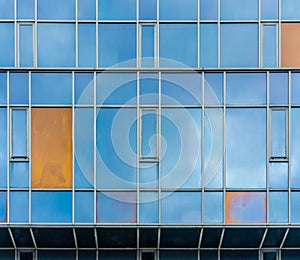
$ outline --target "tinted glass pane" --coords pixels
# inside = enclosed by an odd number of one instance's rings
[[[0,259],[3,260],[15,260],[15,251],[13,250],[1,250],[0,255]]]
[[[223,104],[223,77],[222,73],[207,73],[205,74],[204,91],[204,100],[205,104]]]
[[[139,0],[139,19],[144,20],[155,20],[156,18],[157,5],[156,0]]]
[[[291,80],[291,100],[292,104],[300,104],[300,73],[292,73]],[[0,83],[1,81],[1,74],[0,76]]]
[[[270,73],[270,104],[287,104],[288,102],[288,74],[286,73]]]
[[[0,19],[14,19],[14,0],[0,0]]]
[[[218,258],[218,251],[216,250],[212,251],[208,250],[201,250],[200,253],[201,260],[214,260]]]
[[[46,0],[39,0],[37,1],[38,11],[38,19],[62,20],[66,20],[75,19],[75,0],[63,0],[65,1],[57,0],[50,0],[52,1]]]
[[[12,111],[12,157],[27,157],[27,110],[15,109],[13,110]]]
[[[102,109],[98,110],[97,121],[97,138],[96,142],[97,146],[97,187],[106,188],[131,188],[136,186],[136,109],[120,109],[114,108],[112,109]],[[122,134],[120,134],[120,129],[122,129]]]
[[[200,27],[200,67],[217,67],[218,65],[218,25],[216,24],[201,24]]]
[[[192,109],[162,109],[161,122],[162,129],[161,131],[164,142],[162,144],[163,157],[161,163],[161,185],[165,188],[177,188],[181,187],[188,188],[199,188],[201,185],[201,150],[200,146],[201,142],[201,109]]]
[[[0,73],[0,104],[6,104],[7,102],[7,74],[5,73]]]
[[[131,260],[136,260],[136,251],[131,251],[128,250],[124,251],[100,251],[99,258],[101,260],[110,260],[114,259]]]
[[[140,76],[140,104],[144,105],[148,104],[147,105],[151,104],[153,105],[158,104],[158,75],[156,74],[141,73]]]
[[[7,192],[1,191],[0,192],[0,222],[7,222]]]
[[[157,188],[158,186],[158,163],[140,163],[140,188]]]
[[[79,24],[78,27],[78,51],[79,67],[90,67],[94,68],[96,65],[96,25],[94,24]]]
[[[300,251],[298,250],[282,250],[281,257],[282,260],[298,260],[300,256]]]
[[[161,214],[161,223],[201,223],[201,192],[180,192],[164,193],[163,191],[162,195]]]
[[[136,58],[136,24],[99,24],[99,67],[109,67],[113,66],[124,67],[136,67],[136,60],[131,60]],[[118,64],[122,62],[124,64]]]
[[[39,223],[71,223],[72,219],[72,192],[50,191],[33,191],[32,194],[32,222]]]
[[[221,0],[221,19],[226,20],[254,20],[258,19],[258,0],[242,0],[244,1],[236,0]]]
[[[184,66],[197,67],[197,24],[160,24],[160,47],[160,57],[165,59],[160,59],[160,67],[180,67]],[[168,58],[170,60],[164,60]]]
[[[300,15],[298,11],[300,7],[300,2],[296,0],[282,0],[281,6],[282,12],[282,19],[287,20],[298,20],[300,19]]]
[[[200,3],[200,19],[203,20],[216,20],[218,15],[218,0],[201,0]]]
[[[250,109],[244,108],[246,109],[227,109],[227,129],[226,133],[227,147],[226,146],[227,158],[226,168],[227,176],[227,187],[234,188],[263,188],[266,184],[266,110],[256,108]]]
[[[140,219],[140,223],[158,223],[158,193],[154,192],[141,192],[140,195],[140,216],[139,214]]]
[[[5,52],[2,52],[0,56],[0,66],[14,66],[14,60],[15,56],[14,49],[14,24],[12,23],[0,23],[0,36],[1,34],[0,41],[0,48],[1,50],[5,50]],[[1,10],[5,10],[5,14],[7,12],[7,8],[0,8]],[[7,2],[14,2],[11,0],[7,0]]]
[[[205,192],[204,195],[204,222],[207,223],[222,223],[223,221],[223,193],[221,192]]]
[[[97,223],[134,223],[137,221],[136,202],[136,192],[107,192],[103,193],[97,192]]]
[[[16,192],[10,192],[10,221],[13,222],[20,222],[25,223],[29,221],[29,199],[28,192],[20,192],[14,191]]]
[[[266,73],[229,73],[226,75],[227,83],[226,87],[227,93],[227,104],[266,104]]]
[[[188,260],[196,260],[198,259],[197,255],[197,251],[181,251],[175,250],[177,251],[161,251],[160,254],[160,259],[163,260],[179,260],[183,259]]]
[[[93,104],[94,102],[94,74],[92,73],[76,73],[75,76],[75,103],[78,104]]]
[[[300,109],[294,109],[296,108],[292,109],[291,122],[291,186],[294,188],[299,188],[300,186],[300,162],[298,158],[300,158],[300,119],[299,121],[300,115]]]
[[[75,67],[75,24],[67,24],[40,23],[38,26],[38,66],[45,67]],[[61,3],[63,1],[57,0]]]
[[[286,125],[287,121],[286,114],[286,110],[272,110],[272,138],[272,157],[285,157],[286,155]]]
[[[94,181],[94,110],[91,108],[76,108],[75,111],[75,187],[80,188],[86,188],[93,187]]]
[[[0,130],[0,144],[1,142],[0,149],[0,187],[6,187],[7,183],[6,177],[7,173],[7,160],[8,156],[7,151],[7,137],[8,139],[7,132],[7,110],[4,108],[0,108],[0,123],[1,121]]]
[[[10,103],[13,104],[28,104],[28,95],[29,97],[28,90],[28,74],[26,73],[10,73]]]
[[[72,104],[72,73],[32,73],[32,104]]]
[[[296,191],[292,192],[291,193],[291,222],[294,223],[300,223],[300,210],[299,206],[300,200],[300,192],[294,192]]]
[[[94,193],[92,192],[76,192],[75,195],[75,222],[80,223],[93,223],[94,221]]]
[[[142,30],[141,49],[142,67],[154,67],[155,49],[155,29],[154,25],[146,25],[141,27]]]
[[[142,138],[141,143],[142,147],[141,156],[144,158],[156,158],[157,156],[157,131],[158,133],[157,124],[157,117],[156,110],[143,110],[142,113],[141,123],[142,131]]]
[[[186,19],[188,20],[197,19],[197,0],[161,0],[159,1],[160,7],[160,19],[165,20],[171,20],[173,19],[178,20],[182,20]]]
[[[258,67],[258,26],[255,24],[221,24],[221,67]],[[244,1],[235,1],[242,4],[244,10],[245,10]]]
[[[279,9],[278,11],[279,7],[278,0],[261,0],[261,19],[278,19]]]
[[[98,0],[99,19],[104,20],[135,20],[136,18],[136,0],[128,0],[124,1],[114,0]]]
[[[40,250],[38,254],[39,256],[38,260],[72,260],[76,259],[76,252],[74,251],[67,251],[63,250],[55,251],[46,251]]]
[[[20,62],[20,66],[29,67],[33,66],[33,29],[32,25],[20,25],[19,29],[20,31],[20,57],[19,56]]]
[[[266,192],[226,192],[226,223],[266,223]]]
[[[85,20],[94,20],[96,17],[96,1],[94,0],[78,0],[78,19]]]
[[[78,260],[95,260],[96,258],[96,252],[94,251],[79,251],[78,254]]]
[[[277,63],[276,51],[277,39],[277,35],[276,37],[277,31],[277,29],[275,25],[264,25],[263,28],[263,66],[266,67],[276,67]]]
[[[10,165],[10,187],[15,188],[25,188],[29,187],[29,163],[27,162],[11,162]]]
[[[288,163],[270,163],[269,166],[269,182],[270,188],[288,188]]]
[[[288,221],[288,193],[286,192],[270,192],[269,195],[269,222],[276,223],[284,223]]]
[[[34,0],[17,0],[17,18],[20,19],[34,19]]]
[[[221,259],[224,260],[237,260],[241,259],[246,260],[257,260],[258,258],[258,251],[252,250],[254,251],[235,251],[237,250],[231,251],[227,251],[223,250],[225,251],[221,251]],[[265,257],[264,260],[266,260]]]

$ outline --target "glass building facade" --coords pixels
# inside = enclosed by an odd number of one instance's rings
[[[29,260],[69,259],[84,260],[138,259],[147,260],[230,260],[234,259],[285,260],[300,259],[300,1],[296,0],[0,0],[0,259]]]

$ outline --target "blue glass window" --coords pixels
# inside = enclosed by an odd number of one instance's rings
[[[29,73],[10,73],[10,103],[13,104],[28,104],[29,100],[28,85],[29,85],[28,74]]]
[[[267,82],[265,73],[228,73],[226,77],[227,83],[226,87],[227,93],[227,104],[266,104],[266,88]]]
[[[140,104],[143,105],[157,105],[158,103],[158,75],[156,74],[145,73],[141,73],[140,76]]]
[[[12,112],[12,147],[11,156],[14,158],[26,158],[27,156],[27,110],[25,109],[13,109]]]
[[[144,162],[142,163],[140,163],[140,187],[141,189],[146,188],[158,188],[158,163]]]
[[[34,19],[34,0],[17,0],[17,18],[20,19]]]
[[[75,222],[80,223],[93,223],[94,221],[94,193],[92,192],[76,192],[75,195]]]
[[[258,18],[258,0],[242,0],[244,1],[236,0],[221,0],[221,19],[224,20],[257,20]]]
[[[96,18],[96,1],[94,0],[78,0],[78,19],[81,20],[95,20]]]
[[[102,193],[98,192],[97,195],[97,223],[136,223],[136,192],[108,192]]]
[[[72,192],[56,191],[32,191],[32,222],[37,223],[72,223]]]
[[[222,223],[223,221],[223,193],[221,192],[205,192],[204,195],[204,222],[207,223]]]
[[[292,108],[291,123],[291,173],[291,187],[294,188],[300,188],[300,160],[299,162],[300,154],[300,119],[299,121],[300,115],[300,109],[296,108]]]
[[[221,24],[221,67],[258,67],[258,24]],[[244,1],[239,1],[243,6],[243,10],[246,10],[244,5]]]
[[[15,188],[28,188],[29,186],[29,163],[27,162],[11,162],[10,165],[10,187]]]
[[[271,155],[274,158],[278,157],[281,158],[286,157],[287,153],[286,148],[286,131],[287,119],[286,110],[279,110],[276,109],[272,110],[272,123],[271,128],[272,126],[272,133],[271,131],[272,136],[272,140]]]
[[[155,49],[155,26],[153,25],[142,25],[141,28],[141,58],[142,58],[141,62],[141,66],[144,67],[154,67]]]
[[[215,104],[213,105],[219,104],[223,104],[223,74],[221,73],[205,73],[204,92],[204,103],[207,104]]]
[[[124,67],[136,67],[136,24],[99,24],[99,67],[109,67],[113,66]],[[124,64],[118,64],[122,62]]]
[[[32,73],[32,104],[72,104],[72,73]]]
[[[164,139],[161,149],[165,152],[161,161],[161,172],[162,176],[161,183],[162,187],[167,188],[177,188],[181,187],[186,188],[199,188],[201,185],[201,134],[201,109],[195,108],[184,109],[176,108],[170,108],[172,109],[164,108],[161,113],[161,132]]]
[[[300,18],[300,14],[298,10],[300,9],[300,2],[297,0],[283,0],[281,1],[282,19],[285,20],[299,20]]]
[[[300,73],[292,73],[291,80],[291,100],[292,104],[300,104]],[[1,74],[0,76],[1,77]],[[1,79],[0,80],[1,82]]]
[[[38,26],[38,66],[43,67],[75,67],[75,24],[69,24],[40,23]],[[60,3],[65,2],[60,0],[59,0]]]
[[[161,213],[161,223],[201,223],[201,192],[173,192],[169,193],[163,192],[161,196],[162,196]]]
[[[129,104],[136,104],[137,87],[136,86],[136,74],[132,73],[103,73],[97,75],[97,104],[110,104],[114,105]]]
[[[140,223],[158,223],[158,193],[154,192],[141,192],[140,195]]]
[[[0,192],[0,222],[7,222],[7,192],[1,191]]]
[[[275,163],[270,163],[269,168],[269,182],[270,188],[288,188],[288,163],[283,162],[285,163],[273,162]]]
[[[0,120],[1,124],[0,129],[0,144],[1,142],[0,149],[0,187],[6,187],[7,185],[6,174],[7,176],[7,160],[8,156],[7,151],[7,138],[8,140],[7,133],[7,110],[4,108],[0,108]]]
[[[20,24],[19,31],[20,29],[20,37],[19,42],[20,40],[20,47],[19,45],[20,50],[19,59],[20,66],[29,67],[33,66],[33,26],[30,24]]]
[[[80,105],[89,104],[93,104],[94,102],[94,74],[92,73],[75,73],[75,103]]]
[[[29,221],[29,197],[28,192],[18,191],[13,191],[15,192],[10,192],[10,221],[14,223],[20,222],[25,223]]]
[[[278,0],[261,0],[261,19],[268,20],[274,19],[278,19],[279,9],[279,5]]]
[[[89,188],[93,187],[94,181],[94,112],[93,108],[76,108],[75,111],[75,188]]]
[[[0,19],[14,19],[14,0],[0,0]]]
[[[92,68],[96,67],[96,25],[94,24],[81,24],[81,22],[78,26],[78,59],[79,67],[92,67]]]
[[[203,20],[217,20],[218,16],[218,0],[201,0],[200,3],[200,19]]]
[[[159,1],[160,7],[159,6],[160,14],[160,19],[163,20],[192,20],[197,19],[197,0],[161,0]]]
[[[200,26],[200,67],[217,67],[218,65],[218,25],[216,24],[202,23]]]
[[[137,151],[136,136],[136,117],[137,119],[136,109],[132,109],[102,108],[102,109],[97,110],[96,128],[97,126],[97,138],[96,142],[97,146],[97,188],[132,188],[136,186],[136,155]]]
[[[136,18],[136,0],[128,0],[124,1],[114,0],[98,0],[99,15],[99,19],[102,20],[135,20]]]
[[[287,104],[288,102],[288,74],[286,73],[270,73],[270,104]]]
[[[277,49],[277,29],[276,25],[263,25],[263,66],[266,67],[276,67],[277,65],[277,53],[276,55]]]
[[[156,20],[157,4],[157,0],[139,0],[139,19],[142,20]]]
[[[294,223],[300,223],[300,206],[299,208],[300,200],[300,192],[294,192],[296,191],[292,192],[291,193],[291,222]]]
[[[270,192],[269,195],[269,222],[274,223],[283,223],[288,222],[288,193],[286,192]],[[280,205],[280,207],[277,206]]]
[[[38,5],[38,19],[51,20],[70,20],[75,19],[75,0],[63,0],[65,1],[57,0],[38,0],[37,7]]]
[[[0,73],[0,104],[6,104],[7,102],[7,74],[5,73]]]
[[[157,117],[156,110],[142,110],[141,117],[141,127],[142,131],[141,132],[142,136],[141,145],[141,157],[144,158],[156,158],[157,156],[157,131],[158,133],[157,124]]]
[[[265,109],[254,108],[248,109],[249,108],[239,109],[229,109],[228,107],[226,116],[227,120],[227,125],[226,138],[227,142],[226,151],[227,156],[226,157],[227,161],[226,165],[227,181],[227,188],[264,188],[266,185],[266,113]]]
[[[0,41],[0,48],[1,50],[5,50],[5,52],[2,51],[0,57],[0,66],[14,66],[15,53],[14,52],[14,24],[12,23],[0,23],[0,36],[1,34]],[[1,9],[6,11],[7,13],[6,8]],[[14,1],[9,1],[12,2]]]
[[[163,67],[183,67],[181,66],[197,67],[197,24],[160,24],[160,66]]]

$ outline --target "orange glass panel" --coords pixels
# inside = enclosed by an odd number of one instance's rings
[[[300,23],[282,23],[281,30],[281,66],[284,67],[300,67]]]
[[[266,192],[226,192],[226,223],[266,223]]]
[[[71,108],[33,108],[32,111],[32,188],[72,188],[72,112]]]

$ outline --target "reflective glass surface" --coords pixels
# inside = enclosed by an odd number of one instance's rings
[[[158,163],[148,163],[144,162],[146,163],[140,163],[140,170],[139,168],[140,174],[140,188],[157,188],[158,186]]]
[[[223,221],[223,196],[222,192],[205,192],[204,195],[204,222],[207,223],[222,223]]]
[[[300,200],[300,192],[299,192],[293,191],[295,192],[291,192],[291,222],[294,223],[300,223],[300,210],[299,206]]]
[[[281,3],[281,7],[282,11],[281,15],[283,20],[298,20],[300,19],[300,15],[298,11],[300,7],[300,2],[297,0],[282,0]]]
[[[0,104],[6,104],[7,102],[7,74],[5,73],[0,73]]]
[[[160,24],[159,32],[160,42],[159,51],[160,49],[160,67],[181,67],[186,66],[193,67],[197,67],[197,24]],[[187,10],[184,7],[183,10]]]
[[[27,157],[27,110],[19,109],[13,109],[12,112],[12,149],[11,154],[12,152],[12,157]]]
[[[261,0],[261,19],[278,19],[279,11],[279,6],[278,1],[280,0]]]
[[[38,32],[38,66],[43,67],[75,67],[75,24],[59,23],[61,24],[51,23],[39,23],[37,28]],[[62,2],[61,0],[57,1]]]
[[[86,24],[80,23],[78,26],[78,61],[79,67],[92,67],[92,68],[96,67],[96,25],[94,24]]]
[[[28,86],[29,84],[28,77],[28,73],[10,73],[10,103],[13,104],[28,104],[29,100]]]
[[[258,26],[255,24],[242,24],[244,23],[236,24],[221,24],[221,67],[258,67]],[[244,1],[235,1],[242,4],[244,10],[246,10],[244,5]]]
[[[300,109],[298,108],[294,108],[292,109],[291,122],[291,187],[296,188],[300,188],[300,162],[298,158],[300,158],[300,119],[299,121],[300,115]]]
[[[141,156],[144,158],[156,158],[157,156],[157,131],[158,133],[157,124],[157,117],[156,110],[143,110],[142,113],[141,124],[142,130],[141,135],[142,133],[142,138],[141,142],[142,142]]]
[[[291,103],[294,104],[300,104],[300,73],[292,73],[291,80]],[[0,76],[1,77],[1,74]],[[0,80],[1,82],[1,79]]]
[[[20,56],[19,58],[20,66],[28,67],[32,67],[33,65],[33,26],[31,25],[20,25],[19,29],[20,31]]]
[[[94,0],[78,0],[78,19],[83,20],[94,20],[96,17],[96,1]]]
[[[215,104],[213,105],[223,104],[223,77],[222,73],[205,73],[204,79],[204,100],[205,104]]]
[[[275,162],[269,164],[269,182],[270,188],[288,188],[288,163],[281,163]]]
[[[272,157],[286,157],[287,152],[286,149],[286,134],[287,115],[286,110],[274,110],[276,109],[272,110],[272,139],[272,144],[271,151]]]
[[[75,19],[75,0],[63,0],[65,1],[57,0],[50,0],[52,1],[46,0],[37,0],[38,12],[38,19],[49,20],[68,20]]]
[[[157,5],[157,1],[155,0],[139,0],[139,19],[144,20],[154,20],[156,19]]]
[[[141,49],[142,67],[154,67],[154,62],[156,61],[152,58],[155,58],[155,29],[154,25],[142,25],[142,30]],[[146,58],[145,60],[142,58]]]
[[[5,50],[5,52],[2,51],[0,57],[0,66],[14,66],[14,60],[15,56],[14,49],[14,43],[15,39],[14,32],[14,24],[12,23],[0,23],[0,36],[1,34],[0,41],[0,48],[1,50]],[[5,14],[7,12],[5,7],[4,8],[0,10],[5,10]],[[10,0],[6,2],[14,2]]]
[[[136,18],[136,0],[128,0],[124,1],[114,0],[98,0],[98,9],[99,19],[102,20],[135,20]]]
[[[75,194],[75,222],[80,223],[93,223],[94,221],[94,192],[81,192],[77,191]]]
[[[233,108],[232,109],[228,108],[226,117],[227,119],[226,141],[227,139],[226,153],[227,163],[226,161],[227,185],[228,188],[264,188],[266,185],[266,113],[265,109],[253,108],[250,109],[246,108],[237,109]]]
[[[160,15],[160,19],[163,20],[190,20],[197,19],[197,0],[161,0],[159,1],[160,7],[159,5]]]
[[[27,162],[11,162],[10,165],[10,187],[15,188],[25,188],[29,187],[29,163]]]
[[[34,0],[17,0],[17,18],[20,19],[34,19]]]
[[[277,30],[276,25],[264,25],[263,28],[263,66],[266,67],[276,67],[277,59],[276,55],[277,39]]]
[[[221,19],[224,20],[257,20],[258,18],[258,0],[242,0],[244,1],[236,0],[222,0],[220,1],[221,7]]]
[[[5,191],[0,191],[0,223],[3,222],[7,222],[7,192]]]
[[[29,221],[29,196],[28,192],[18,191],[12,191],[14,192],[10,192],[10,221],[15,223],[20,222],[25,223]]]
[[[270,104],[287,104],[288,102],[288,74],[286,73],[270,73]]]
[[[158,105],[158,84],[159,86],[158,78],[158,74],[142,73],[140,75],[140,104],[145,105]]]
[[[0,19],[14,19],[14,2],[16,1],[8,0],[0,0]]]
[[[201,0],[200,3],[200,19],[203,20],[217,20],[218,14],[218,0]]]
[[[92,73],[75,73],[75,104],[80,104],[78,105],[87,104],[93,104],[94,102],[94,74]]]
[[[156,192],[141,192],[140,195],[140,213],[139,218],[140,216],[139,222],[142,223],[158,223],[158,193]]]
[[[269,195],[269,222],[274,223],[283,223],[288,222],[288,192],[270,192]]]
[[[136,60],[131,60],[136,58],[136,24],[99,24],[99,67],[109,67],[113,66],[122,67],[136,67]]]
[[[216,24],[210,24],[202,23],[200,26],[200,67],[217,67],[218,65],[218,25]]]
[[[0,146],[0,187],[6,187],[7,185],[6,177],[7,173],[7,160],[8,156],[7,151],[7,109],[5,108],[0,108],[0,120],[1,124],[0,131],[0,141],[1,145]]]

